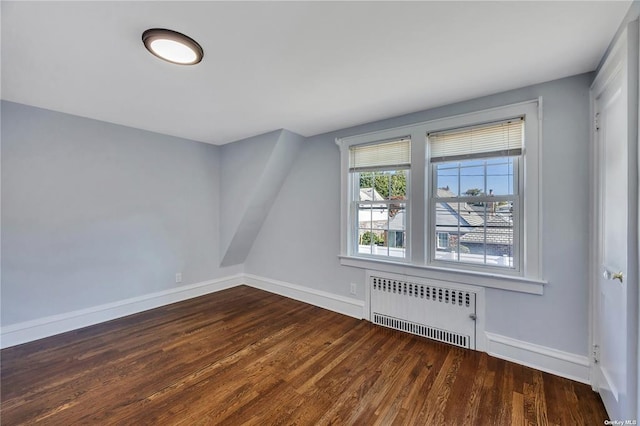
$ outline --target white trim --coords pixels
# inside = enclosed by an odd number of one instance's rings
[[[596,109],[595,100],[594,87],[592,84],[589,94],[590,109],[589,126],[590,139],[589,160],[589,182],[590,186],[589,191],[589,245],[588,249],[589,263],[588,274],[589,292],[588,315],[589,319],[588,324],[588,350],[592,350],[596,342],[595,330],[596,330],[595,316],[597,299],[596,293],[598,274],[600,267],[597,263],[598,253],[599,236],[597,231],[598,227],[599,213],[600,208],[598,199],[599,189],[599,180],[597,174],[599,158],[597,139],[597,133],[595,130]],[[591,387],[595,392],[599,391],[595,373],[596,365],[592,358],[590,364]],[[598,75],[594,81],[598,81]]]
[[[93,325],[181,301],[230,288],[242,284],[243,274],[239,274],[231,276],[202,282],[162,291],[83,309],[36,319],[6,326],[0,328],[0,348],[9,347]]]
[[[364,319],[364,301],[357,299],[342,296],[320,290],[318,290],[303,286],[249,274],[244,274],[244,283],[251,287],[290,298],[348,316],[359,319]]]
[[[640,298],[637,285],[640,274],[640,265],[638,253],[640,249],[640,230],[638,220],[640,216],[640,193],[637,188],[638,176],[640,169],[640,152],[638,148],[638,135],[640,131],[640,117],[638,99],[638,79],[640,64],[640,46],[639,23],[637,13],[632,21],[625,19],[610,46],[591,86],[590,95],[591,115],[594,119],[597,109],[597,100],[622,73],[622,89],[627,99],[627,133],[628,183],[628,232],[627,275],[625,282],[632,285],[626,288],[627,296],[627,365],[623,367],[627,373],[627,387],[620,391],[624,396],[619,402],[615,391],[611,392],[599,364],[591,363],[592,388],[596,391],[601,391],[604,400],[616,401],[612,410],[626,410],[629,416],[640,414],[640,398],[638,388],[640,380],[640,341],[639,336],[640,322],[637,315]],[[591,268],[589,278],[590,291],[589,316],[589,349],[602,344],[599,313],[599,282],[601,275],[601,243],[602,236],[601,223],[604,211],[600,198],[603,191],[602,174],[602,147],[599,142],[597,133],[593,126],[590,130],[591,140],[591,155],[590,168],[591,182],[590,216],[591,240],[589,256]]]
[[[487,352],[489,355],[546,372],[583,383],[590,384],[590,363],[588,357],[551,348],[515,339],[505,336],[485,331],[487,344]]]
[[[337,295],[327,292],[298,285],[247,274],[239,274],[231,276],[202,282],[92,307],[14,324],[0,328],[0,348],[5,348],[93,325],[174,303],[212,293],[245,284],[252,287],[263,290],[359,319],[363,319],[364,301]]]
[[[416,265],[377,259],[366,259],[358,257],[340,256],[341,265],[398,274],[415,276],[427,279],[436,279],[444,281],[512,291],[531,294],[542,295],[546,281],[526,278],[519,276],[511,276],[481,272],[445,268],[432,266]]]
[[[340,190],[340,209],[341,213],[340,220],[340,253],[346,254],[352,250],[349,238],[344,238],[349,232],[349,212],[350,208],[349,193],[349,188],[348,186],[350,181],[348,172],[341,172],[340,179],[341,179]],[[343,145],[337,137],[335,141],[340,151],[341,171],[348,171],[349,161],[348,148]]]
[[[181,301],[245,284],[251,287],[273,293],[359,319],[368,319],[368,311],[370,304],[369,290],[365,290],[365,301],[338,295],[294,284],[248,274],[235,275],[184,286],[94,307],[10,325],[0,329],[0,347],[5,348],[66,332]],[[485,309],[484,288],[450,282],[446,284],[476,292],[478,321],[476,339],[476,349],[494,356],[584,383],[589,383],[589,362],[586,356],[577,355],[492,333],[483,331],[485,326],[484,317]]]

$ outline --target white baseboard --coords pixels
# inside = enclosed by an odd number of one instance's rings
[[[149,294],[120,301],[38,319],[10,325],[0,328],[0,348],[5,348],[47,337],[122,317],[177,302],[233,287],[243,283],[243,274],[238,274],[233,276],[216,279]]]
[[[232,276],[189,285],[93,307],[46,317],[2,327],[0,329],[0,348],[5,348],[108,321],[162,306],[230,288],[243,284],[287,297],[360,319],[363,318],[364,301],[348,298],[326,292],[312,289],[301,286],[247,274],[238,274]]]
[[[320,290],[313,289],[299,285],[248,274],[239,274],[185,286],[84,309],[37,319],[7,326],[0,328],[0,348],[9,347],[92,325],[181,301],[245,284],[252,287],[273,293],[359,319],[364,318],[365,302],[357,299],[341,296]],[[588,357],[558,350],[488,332],[485,332],[486,342],[486,352],[490,355],[563,377],[589,384],[590,368]]]
[[[338,313],[360,319],[364,318],[364,301],[341,296],[327,292],[289,283],[248,274],[244,274],[244,283],[249,286],[313,305]]]
[[[588,357],[571,353],[515,339],[509,337],[488,332],[485,331],[487,347],[487,353],[493,356],[573,380],[587,384],[590,384],[590,365]]]

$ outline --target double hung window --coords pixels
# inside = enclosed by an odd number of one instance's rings
[[[433,230],[435,237],[435,249],[430,260],[481,265],[512,269],[517,268],[520,207],[518,172],[519,160],[522,154],[522,146],[524,122],[521,117],[511,120],[427,134],[427,140],[430,150],[431,179],[430,214],[433,219]]]
[[[352,187],[351,194],[351,211],[352,225],[354,230],[351,234],[355,240],[352,244],[355,254],[400,258],[405,259],[407,250],[407,206],[409,201],[407,187],[410,164],[410,141],[407,137],[400,139],[369,144],[352,146],[349,151],[349,176]]]

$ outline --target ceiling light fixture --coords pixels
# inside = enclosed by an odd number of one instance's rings
[[[142,35],[142,41],[149,52],[161,59],[175,64],[186,65],[194,65],[200,62],[204,55],[202,47],[193,39],[181,33],[166,29],[155,28],[144,31]]]

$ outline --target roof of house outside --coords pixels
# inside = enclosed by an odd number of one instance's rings
[[[486,244],[494,244],[509,245],[513,244],[513,222],[509,219],[510,213],[492,211],[492,206],[475,205],[464,202],[443,202],[436,205],[436,215],[438,224],[437,231],[444,232],[461,233],[460,241],[470,243],[485,243],[485,225],[486,227]],[[437,193],[438,197],[447,198],[457,197],[454,193],[446,189],[438,188]]]
[[[513,231],[511,228],[497,227],[499,228],[488,227],[486,234],[486,244],[513,245]],[[484,227],[480,227],[479,229],[466,233],[460,237],[460,243],[485,243],[485,238]]]
[[[359,200],[362,201],[380,201],[384,200],[384,196],[383,198],[374,188],[360,188],[360,196]]]

